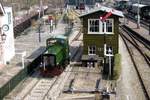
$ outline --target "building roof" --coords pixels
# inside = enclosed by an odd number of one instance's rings
[[[102,59],[102,58],[97,55],[82,55],[82,58],[80,58],[84,61],[88,61],[86,60],[91,61],[96,61]]]
[[[5,11],[1,3],[0,4],[0,15],[4,15],[5,13]]]
[[[94,1],[92,0],[67,0],[67,4],[70,5],[76,5],[76,6],[80,4],[80,3],[84,3],[86,5],[94,5],[96,1],[97,1],[99,0]]]
[[[133,4],[133,6],[142,8],[143,7],[144,7],[149,5],[140,4],[137,3]]]
[[[130,1],[128,0],[114,0],[117,1]]]
[[[90,10],[88,13],[85,13],[79,16],[80,17],[81,17],[94,13],[101,11],[106,12],[110,12],[111,11],[113,15],[119,16],[120,17],[124,17],[123,12],[116,10],[115,9],[103,6]]]

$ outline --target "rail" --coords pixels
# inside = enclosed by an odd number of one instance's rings
[[[140,74],[142,74],[141,70],[138,69],[139,65],[138,67],[137,61],[136,63],[133,53],[133,52],[130,46],[131,46],[131,45],[139,51],[141,55],[145,58],[145,54],[144,56],[140,48],[140,47],[137,46],[134,42],[135,41],[130,40],[130,39],[122,33],[125,32],[126,33],[123,28],[124,27],[119,27],[121,28],[120,31],[120,35],[124,42],[126,46],[132,61],[135,69],[140,83],[145,97],[147,100],[150,100],[149,93],[147,89],[147,87],[144,81],[147,81],[143,79],[145,78],[141,76],[143,75]],[[148,65],[148,62],[149,61],[145,60],[147,63]]]
[[[71,70],[70,68],[72,67],[65,67],[67,68],[60,76],[52,78],[52,79],[47,80],[40,78],[41,77],[40,74],[35,77],[39,77],[39,80],[37,80],[34,84],[29,90],[22,98],[24,100],[28,99],[30,96],[30,100],[32,97],[33,99],[38,98],[42,98],[40,99],[43,100],[47,98],[51,98],[50,94],[56,89],[53,89],[57,87],[58,89],[63,86],[61,85],[65,83],[64,81],[63,83],[63,79],[65,79],[60,77],[65,77],[67,80],[67,77],[69,77],[69,72],[70,74]],[[80,47],[81,43],[80,43],[78,48],[75,50],[73,56],[72,54],[71,60],[75,59],[75,58],[77,54],[80,49]],[[39,96],[41,97],[39,97],[38,93],[42,93],[44,94]],[[46,89],[42,86],[47,86],[47,87]],[[62,74],[65,73],[66,73],[66,75]],[[66,76],[67,74],[68,76]],[[57,86],[54,86],[55,85]]]
[[[150,51],[150,45],[149,47],[150,42],[150,41],[149,41],[141,36],[137,35],[139,34],[133,31],[128,27],[124,25],[119,27],[122,28],[120,29],[128,34],[125,35],[127,35],[133,40],[128,40],[130,39],[126,37],[127,40],[131,42],[129,43],[133,43],[131,44],[134,45],[142,55],[146,61],[150,68],[149,56],[146,51],[145,49],[147,49],[147,51]],[[137,41],[143,45],[142,49],[137,42]],[[143,47],[145,47],[144,51],[143,48]]]
[[[147,29],[148,31],[150,27],[150,19],[149,21],[143,20],[141,20],[140,23],[142,26],[143,27]],[[126,15],[128,14],[125,15],[127,19],[129,19],[134,22],[137,22],[137,19],[130,15]]]

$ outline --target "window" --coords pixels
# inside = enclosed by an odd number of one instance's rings
[[[111,32],[112,34],[113,30],[112,27],[113,29],[113,20],[112,19],[108,19],[107,21],[106,19],[106,32]]]
[[[108,56],[109,55],[113,55],[113,48],[111,46],[107,45],[104,47],[104,55]]]
[[[107,21],[103,22],[99,19],[89,19],[88,22],[88,34],[105,34],[103,33],[108,34],[113,34],[113,26],[114,22],[113,24],[113,19],[107,19],[105,20]]]
[[[96,53],[96,46],[88,46],[88,54],[91,55],[97,54]]]
[[[103,23],[102,27],[103,25],[102,29],[102,32],[105,32],[107,34],[113,33],[113,19],[106,19],[105,23]]]
[[[113,50],[111,46],[107,46],[106,49],[106,54],[113,54]]]
[[[99,19],[89,19],[88,22],[88,32],[91,33],[98,33],[99,31]]]

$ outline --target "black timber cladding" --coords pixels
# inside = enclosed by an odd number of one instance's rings
[[[88,19],[99,19],[99,17],[105,15],[107,12],[99,10],[95,11],[91,13],[91,12],[80,16],[80,18],[82,22],[83,26],[82,31],[84,33],[83,38],[83,43],[84,47],[83,51],[83,55],[88,55],[88,46],[91,45],[95,45],[96,47],[96,55],[100,55],[98,56],[103,57],[104,55],[104,34],[87,34],[88,32]],[[113,14],[114,15],[112,15],[108,18],[112,18],[114,21],[113,29],[114,33],[113,31],[114,34],[107,34],[105,35],[106,39],[106,44],[113,47],[113,54],[119,53],[118,52],[118,38],[119,28],[118,30],[119,24],[119,17],[123,17],[122,16]]]

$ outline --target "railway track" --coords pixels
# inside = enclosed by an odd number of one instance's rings
[[[144,20],[140,20],[140,22],[141,26],[148,30],[149,30],[150,26],[150,20],[148,21]],[[136,23],[137,21],[138,20],[133,17],[134,16],[128,15],[127,14],[125,15],[127,19],[131,20],[131,21]]]
[[[35,100],[44,100],[45,97],[48,92],[49,92],[56,81],[58,77],[54,77],[56,78],[48,79],[39,79],[36,83],[35,85],[29,93],[22,98],[24,100],[30,100],[28,99],[32,100],[34,99]]]
[[[41,74],[36,74],[35,76],[35,73],[41,73],[39,72],[35,72],[33,77],[34,83],[31,84],[33,85],[30,85],[29,89],[25,92],[21,94],[17,97],[16,98],[16,99],[23,100],[45,100],[54,99],[58,97],[63,89],[65,82],[68,78],[70,74],[72,71],[72,65],[68,65],[61,75],[59,76],[58,76],[51,78],[44,78],[39,75]],[[79,58],[78,51],[79,51],[82,49],[80,48],[81,42],[78,47],[78,49],[77,47],[72,55],[71,60]]]
[[[75,16],[75,18],[78,18],[80,14],[81,13],[79,13],[76,11],[72,9],[70,11],[71,15]]]
[[[37,77],[38,79],[36,81],[28,91],[28,93],[27,91],[25,95],[24,93],[24,96],[20,99],[23,100],[48,100],[53,98],[57,98],[61,92],[63,88],[65,82],[68,78],[71,72],[72,72],[72,68],[69,64],[69,66],[67,66],[64,72],[59,76],[57,76],[53,78],[43,78],[39,75],[41,74],[37,74],[37,76],[35,78]],[[72,59],[76,57],[74,56],[73,56]],[[76,53],[73,55],[76,55],[77,51]],[[78,52],[78,49],[77,50]]]
[[[138,77],[141,87],[142,90],[146,100],[150,100],[150,89],[149,85],[150,81],[150,67],[149,63],[150,63],[146,56],[149,56],[147,55],[146,55],[144,51],[147,50],[145,49],[149,50],[146,46],[144,47],[144,45],[148,45],[149,44],[145,44],[141,43],[139,38],[134,37],[130,31],[124,28],[126,27],[122,26],[120,28],[120,35],[122,38],[126,46],[132,61]],[[142,48],[141,46],[142,44]],[[144,48],[144,50],[142,49]]]
[[[124,26],[120,26],[120,28],[123,29],[121,30],[126,32],[127,33],[122,35],[125,35],[130,42],[131,43],[136,47],[143,56],[150,68],[150,59],[149,61],[150,56],[149,58],[150,54],[149,56],[150,50],[150,44],[149,46],[150,42],[148,40],[144,39],[143,38],[143,37],[138,36],[135,34],[139,34],[133,31],[127,27],[123,25]]]
[[[15,99],[20,100],[46,100],[53,99],[57,98],[60,94],[64,86],[65,82],[68,78],[70,74],[72,69],[72,65],[68,65],[61,75],[59,76],[58,76],[51,78],[44,78],[39,75],[41,74],[35,74],[37,73],[41,73],[37,71],[36,70],[33,74],[35,75],[31,76],[31,79],[29,79],[34,81],[35,82],[30,81],[31,83],[33,85],[30,85],[30,83],[28,83],[27,88],[28,89],[24,88],[23,92],[22,92],[18,94],[16,94],[17,96],[16,95]],[[76,59],[77,59],[77,55],[79,59],[79,57],[80,57],[78,53],[81,49],[80,44],[81,46],[81,42],[78,47],[76,49],[72,55],[71,60]],[[74,41],[79,40],[77,39],[81,36],[77,34],[77,36],[75,36],[75,39],[73,38]]]

